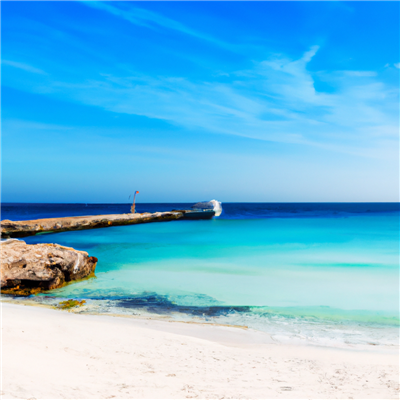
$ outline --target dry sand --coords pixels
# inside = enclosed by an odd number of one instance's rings
[[[273,344],[267,334],[236,328],[104,316],[82,315],[42,308],[2,303],[2,394],[4,399],[16,398],[73,399],[106,398],[159,398],[163,399],[178,398],[320,398],[352,398],[399,399],[398,354],[384,354],[376,351],[371,352]]]

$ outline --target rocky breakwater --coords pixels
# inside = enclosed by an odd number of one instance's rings
[[[66,231],[92,229],[123,225],[128,225],[151,222],[166,221],[174,220],[183,218],[184,212],[167,212],[145,213],[104,215],[73,217],[53,218],[24,221],[15,221],[5,220],[1,221],[1,233],[3,238],[19,237],[23,237],[35,235],[39,233],[53,233]]]
[[[43,291],[61,287],[71,281],[78,280],[94,275],[97,259],[96,257],[89,257],[88,253],[55,244],[41,244],[29,245],[20,240],[11,239],[6,241],[1,242],[1,269],[0,276],[2,294],[8,294],[25,296]]]

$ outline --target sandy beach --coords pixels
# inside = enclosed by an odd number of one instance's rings
[[[251,330],[230,327],[152,320],[77,314],[45,308],[2,303],[2,399],[25,398],[59,399],[108,398],[279,398],[347,398],[395,399],[399,397],[398,354],[386,354],[375,351],[343,350],[305,346],[290,346],[273,343],[267,334]]]

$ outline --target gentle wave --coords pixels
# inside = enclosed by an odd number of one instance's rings
[[[354,311],[331,309],[327,307],[285,307],[217,306],[197,306],[179,305],[167,297],[153,293],[143,293],[135,296],[123,298],[103,298],[91,299],[86,297],[78,298],[87,300],[85,306],[74,310],[79,313],[98,314],[106,314],[159,318],[186,322],[190,321],[246,327],[267,333],[274,342],[348,348],[361,348],[375,346],[382,349],[397,350],[399,338],[399,316],[392,313],[376,312],[358,310]],[[57,307],[60,302],[68,299],[61,297],[33,296],[29,299],[36,303],[45,304]]]

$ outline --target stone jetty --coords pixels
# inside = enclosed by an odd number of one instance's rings
[[[124,225],[128,225],[153,222],[168,221],[184,218],[186,211],[169,211],[167,212],[145,213],[113,214],[107,215],[84,216],[72,217],[54,218],[20,221],[15,221],[5,220],[1,221],[1,234],[3,238],[11,238],[24,237],[46,233],[54,233],[66,231],[82,230]]]
[[[89,257],[88,253],[59,245],[55,244],[42,244],[28,245],[24,241],[15,239],[39,234],[54,233],[68,231],[83,230],[144,223],[168,221],[183,219],[196,219],[211,218],[216,214],[212,211],[200,213],[187,210],[179,210],[166,212],[146,213],[138,213],[69,217],[41,219],[21,221],[1,220],[1,236],[8,239],[1,242],[1,293],[24,296],[61,287],[69,282],[93,276],[97,261],[96,257]]]
[[[98,260],[96,257],[89,257],[88,253],[55,244],[42,244],[28,245],[23,240],[10,239],[1,242],[1,269],[0,273],[1,289],[2,294],[10,294],[20,296],[25,296],[60,287],[71,281],[80,280],[87,277],[94,276],[95,267]]]

